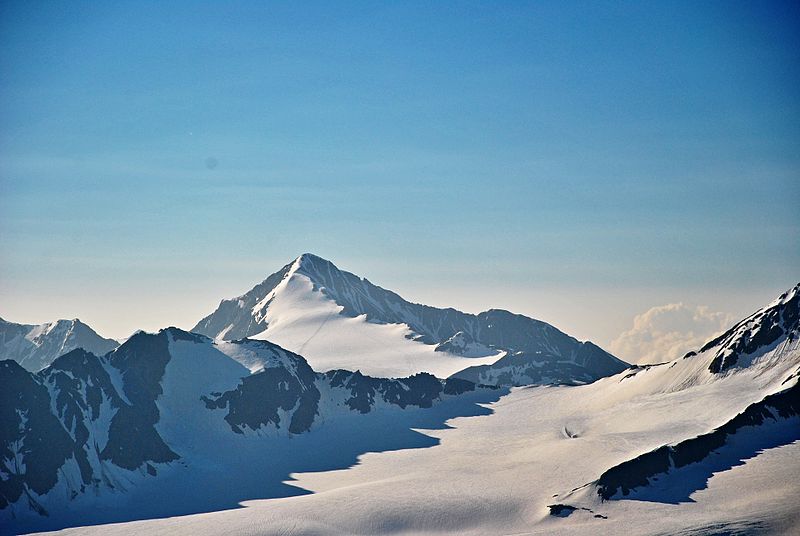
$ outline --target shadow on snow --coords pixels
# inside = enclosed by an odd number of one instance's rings
[[[661,473],[649,478],[649,484],[632,490],[628,494],[614,499],[633,500],[671,504],[695,502],[691,495],[696,492],[707,488],[709,481],[714,474],[721,473],[742,465],[766,451],[795,443],[800,442],[800,419],[792,418],[755,427],[747,427],[728,437],[727,443],[721,448],[711,451],[702,461],[679,468],[672,468],[666,473]]]
[[[170,464],[158,466],[158,477],[141,480],[124,491],[103,494],[96,504],[91,497],[73,511],[62,511],[52,518],[26,519],[14,531],[56,530],[64,528],[180,516],[239,508],[244,501],[270,499],[304,495],[312,492],[290,484],[292,474],[346,469],[355,466],[361,454],[434,447],[440,440],[413,429],[439,430],[451,428],[446,422],[453,418],[491,415],[494,411],[482,405],[495,402],[509,391],[505,389],[490,390],[486,389],[467,393],[440,401],[430,408],[390,408],[375,410],[369,414],[346,413],[315,424],[312,431],[297,435],[275,434],[259,435],[252,431],[243,436],[232,432],[222,445],[198,445],[199,455],[188,456]]]

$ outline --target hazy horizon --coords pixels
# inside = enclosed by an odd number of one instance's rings
[[[646,355],[650,348],[668,350],[657,361],[666,359],[670,345],[665,348],[652,339],[652,330],[666,331],[667,340],[674,342],[674,331],[684,336],[673,353],[680,353],[699,346],[715,334],[763,306],[796,283],[770,289],[754,289],[731,296],[718,296],[697,288],[682,294],[633,288],[571,289],[581,293],[578,298],[564,295],[565,290],[545,288],[533,284],[520,290],[497,285],[476,294],[458,292],[472,281],[477,284],[483,275],[477,276],[469,271],[448,273],[435,265],[427,267],[440,274],[441,280],[432,279],[421,285],[418,277],[409,277],[395,266],[382,266],[366,261],[367,265],[405,282],[395,284],[325,256],[342,270],[351,272],[389,290],[395,291],[409,301],[442,308],[451,307],[471,313],[500,308],[548,322],[565,332],[582,340],[591,340],[611,352],[632,362],[647,362]],[[169,294],[152,298],[157,315],[147,317],[149,310],[128,312],[123,304],[119,306],[109,305],[100,310],[106,315],[94,316],[64,314],[45,318],[36,315],[37,307],[30,307],[34,314],[25,318],[2,316],[5,320],[21,323],[43,323],[61,319],[78,318],[104,336],[122,340],[138,330],[154,332],[169,325],[189,330],[204,316],[213,311],[222,299],[229,299],[241,295],[292,260],[297,256],[276,262],[273,268],[243,286],[229,276],[224,278],[229,289],[226,294],[213,294],[214,286],[203,290],[193,303],[195,309],[185,307],[186,300],[168,305]],[[639,352],[636,346],[628,348],[620,337],[626,333],[635,332],[634,322],[646,317],[654,322],[646,326],[647,350]],[[79,299],[75,299],[63,310],[82,309],[91,315],[92,311],[82,306]],[[545,304],[538,311],[534,304],[539,301]],[[645,304],[659,302],[651,307]],[[114,326],[123,326],[115,331]]]
[[[754,311],[800,280],[800,31],[800,8],[792,2],[621,4],[357,3],[272,3],[134,5],[4,2],[0,12],[0,318],[32,324],[77,316],[103,335],[118,338],[171,325],[189,329],[223,299],[239,295],[306,250],[415,302],[473,312],[501,307],[549,322],[570,335],[625,353],[674,352],[657,334],[673,330],[693,341]]]

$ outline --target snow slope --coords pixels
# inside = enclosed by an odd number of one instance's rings
[[[370,323],[364,315],[349,317],[341,314],[342,307],[315,289],[311,278],[301,273],[291,273],[266,300],[259,303],[267,328],[251,337],[270,341],[301,354],[308,359],[313,368],[323,371],[339,368],[350,370],[360,370],[366,374],[382,377],[401,377],[424,371],[444,378],[472,364],[491,364],[503,355],[502,351],[489,349],[479,357],[465,357],[447,352],[436,352],[435,346],[413,340],[414,334],[406,323]]]
[[[55,358],[77,348],[82,348],[95,354],[102,355],[116,348],[118,344],[115,340],[103,338],[78,319],[57,321],[38,325],[17,324],[0,319],[0,360],[13,359],[30,371],[38,371],[50,364]]]
[[[427,373],[399,379],[374,378],[342,370],[315,373],[303,358],[264,340],[216,341],[170,327],[155,334],[138,332],[114,351],[100,358],[79,348],[64,355],[38,373],[30,373],[10,359],[0,363],[0,533],[152,517],[161,517],[235,507],[239,501],[254,497],[295,495],[301,491],[282,483],[298,468],[336,469],[352,465],[363,451],[430,446],[430,440],[411,430],[414,425],[442,423],[449,417],[485,412],[475,403],[497,400],[503,390],[481,388],[462,380],[440,380]]]
[[[623,370],[628,365],[590,343],[582,343],[543,322],[500,310],[492,310],[474,315],[451,309],[441,309],[408,302],[396,294],[338,268],[328,261],[310,254],[304,254],[240,297],[222,301],[217,310],[199,322],[192,331],[214,338],[230,340],[246,337],[269,340],[304,356],[315,369],[322,371],[337,368],[356,370],[375,376],[398,377],[425,371],[440,377],[447,377],[465,368],[491,364],[512,351],[524,351],[526,355],[559,366],[553,366],[548,381],[589,381]]]
[[[751,406],[774,394],[796,389],[800,368],[794,289],[755,315],[749,329],[704,346],[702,350],[661,366],[635,368],[582,386],[540,386],[517,388],[486,404],[489,412],[448,419],[445,427],[420,422],[411,425],[422,432],[417,448],[379,449],[359,456],[357,465],[324,471],[296,461],[290,484],[311,493],[242,502],[240,508],[65,531],[86,534],[349,534],[690,534],[793,534],[800,524],[795,498],[800,490],[800,427],[790,417],[782,418],[775,409],[763,423],[753,421],[738,429],[734,440],[712,450],[712,459],[700,458],[689,474],[663,475],[642,495],[602,501],[591,484],[608,469],[666,445],[677,445],[722,427]],[[328,444],[322,439],[346,428],[349,438],[366,437],[376,430],[365,422],[351,420],[304,434],[291,452],[298,453],[310,444]],[[718,355],[729,355],[727,348],[748,348],[738,354],[736,364],[720,371],[711,365]],[[395,420],[411,413],[397,413],[389,420],[379,422],[384,435],[412,422]],[[782,333],[751,346],[746,345],[761,329],[774,333],[777,324]],[[550,506],[562,503],[575,508],[552,516]]]
[[[520,387],[490,406],[492,415],[450,420],[448,429],[423,431],[441,442],[432,448],[362,454],[358,465],[341,471],[294,473],[292,483],[314,494],[243,502],[245,508],[79,530],[81,534],[279,534],[337,534],[348,535],[405,534],[702,534],[741,530],[749,534],[787,534],[800,520],[795,503],[800,481],[800,441],[769,449],[741,465],[716,473],[681,504],[657,499],[575,503],[594,512],[580,510],[566,518],[551,517],[548,506],[633,454],[704,433],[742,409],[739,394],[750,400],[762,395],[750,372],[678,391],[619,399],[612,377],[584,387]]]

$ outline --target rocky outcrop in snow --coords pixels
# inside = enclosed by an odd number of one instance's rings
[[[713,352],[714,357],[709,366],[709,371],[713,373],[721,373],[736,367],[746,366],[761,354],[784,342],[792,343],[800,337],[800,283],[783,294],[773,302],[735,325],[723,334],[704,345],[698,352]]]

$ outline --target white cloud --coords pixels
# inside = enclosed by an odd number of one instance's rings
[[[635,317],[632,329],[624,332],[610,344],[609,351],[628,362],[642,364],[663,362],[679,358],[689,351],[697,349],[706,342],[732,325],[734,318],[729,313],[711,312],[707,306],[691,306],[680,303],[674,303],[654,307]]]

